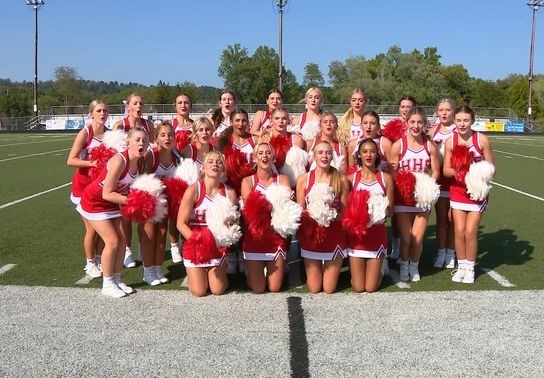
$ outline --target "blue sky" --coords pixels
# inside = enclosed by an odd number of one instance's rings
[[[274,0],[65,0],[45,0],[46,4],[39,10],[39,80],[52,79],[55,67],[73,66],[83,79],[155,84],[160,80],[171,83],[190,81],[200,85],[222,86],[223,82],[217,73],[221,52],[230,44],[239,43],[251,53],[261,44],[278,49],[278,15]],[[360,55],[371,58],[397,44],[405,52],[430,46],[437,47],[444,65],[463,64],[472,76],[492,80],[503,78],[512,73],[528,73],[532,9],[522,0],[389,0],[289,0],[284,17],[283,52],[285,65],[302,81],[305,65],[310,62],[317,63],[326,79],[330,62]],[[25,4],[25,0],[0,0],[0,78],[33,81],[34,14],[31,6]],[[544,7],[538,11],[534,67],[535,73],[544,73]]]

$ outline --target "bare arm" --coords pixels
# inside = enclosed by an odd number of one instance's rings
[[[389,202],[387,209],[387,215],[390,219],[393,215],[394,193],[394,185],[392,177],[389,173],[382,172],[382,176],[384,180],[386,188],[386,196]]]
[[[73,144],[68,156],[67,165],[73,167],[96,167],[96,161],[92,161],[88,160],[80,159],[79,155],[81,151],[85,148],[85,145],[87,141],[87,132],[84,128],[83,130],[79,131]]]
[[[107,162],[107,173],[104,182],[102,192],[102,196],[104,200],[121,205],[125,205],[127,201],[127,197],[115,191],[121,174],[125,167],[125,160],[119,155],[115,155]]]
[[[484,134],[480,134],[480,142],[483,154],[484,159],[490,163],[494,165],[494,157],[491,146],[489,140]]]
[[[304,210],[306,207],[305,194],[306,188],[306,186],[305,188],[308,173],[305,173],[297,179],[296,188],[296,201]]]
[[[353,154],[354,149],[356,148],[357,140],[355,139],[349,141],[347,149],[347,163],[349,167],[353,167],[356,166],[356,160],[354,155]]]
[[[443,173],[444,177],[454,177],[456,172],[455,171],[451,164],[452,147],[452,142],[451,137],[442,143],[446,143],[445,146],[445,150],[443,164]]]
[[[260,128],[261,122],[263,118],[264,111],[260,110],[255,113],[255,114],[252,120],[252,125],[250,131],[251,134],[256,135],[260,135],[261,131]]]
[[[392,145],[391,150],[391,154],[389,164],[390,162],[391,170],[391,174],[394,176],[398,170],[399,161],[400,157],[400,140],[399,140]]]
[[[180,203],[180,207],[178,212],[177,225],[176,223],[177,228],[183,236],[186,241],[192,236],[192,232],[189,226],[189,222],[192,210],[195,203],[197,199],[196,196],[197,187],[199,184],[198,182],[193,184],[186,190],[182,199]]]
[[[437,181],[441,174],[440,171],[440,162],[437,149],[435,144],[433,143],[429,143],[430,154],[431,162],[431,176]]]

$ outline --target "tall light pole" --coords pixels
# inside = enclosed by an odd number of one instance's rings
[[[528,105],[528,109],[527,113],[528,117],[527,119],[528,123],[527,127],[531,127],[532,119],[532,95],[533,73],[534,51],[535,32],[536,22],[536,14],[539,8],[544,5],[544,0],[532,0],[527,3],[528,6],[532,7],[532,28],[531,39],[530,52],[529,75],[529,82]]]
[[[284,8],[287,4],[288,0],[276,0],[276,4],[279,10],[279,69],[278,76],[279,82],[278,87],[280,91],[283,91],[283,71],[282,48],[282,44],[283,22],[283,16]]]
[[[34,94],[34,112],[36,117],[38,117],[38,92],[37,88],[38,82],[38,9],[40,6],[45,4],[44,0],[27,0],[26,3],[28,5],[32,5],[34,10],[35,16],[35,32],[34,55],[34,86],[33,90]]]

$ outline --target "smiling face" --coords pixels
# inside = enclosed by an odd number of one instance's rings
[[[274,155],[273,150],[270,144],[266,143],[259,143],[254,151],[253,155],[253,159],[258,169],[264,170],[269,169],[272,165],[274,161]]]
[[[414,137],[418,137],[418,136],[422,135],[426,121],[426,120],[422,115],[415,113],[410,116],[407,120],[408,129],[408,133]]]
[[[174,103],[177,114],[184,118],[188,118],[192,107],[191,99],[186,95],[180,95],[178,96],[177,96]]]
[[[244,136],[248,131],[249,125],[249,121],[247,117],[244,113],[238,112],[232,117],[232,121],[233,133],[234,133],[239,136]]]
[[[326,170],[329,168],[331,163],[333,159],[333,150],[331,144],[324,142],[319,142],[314,148],[314,160],[319,168]]]
[[[361,126],[363,133],[363,137],[368,138],[373,138],[377,136],[380,127],[378,121],[374,115],[368,114],[363,117],[362,121]]]
[[[460,136],[464,136],[470,133],[471,131],[471,127],[474,122],[474,120],[471,114],[463,112],[458,112],[460,113],[455,114],[455,124],[458,132]]]

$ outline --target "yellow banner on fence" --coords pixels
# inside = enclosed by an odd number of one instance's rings
[[[504,128],[505,124],[504,122],[492,122],[486,121],[485,124],[485,131],[488,132],[504,132]]]

